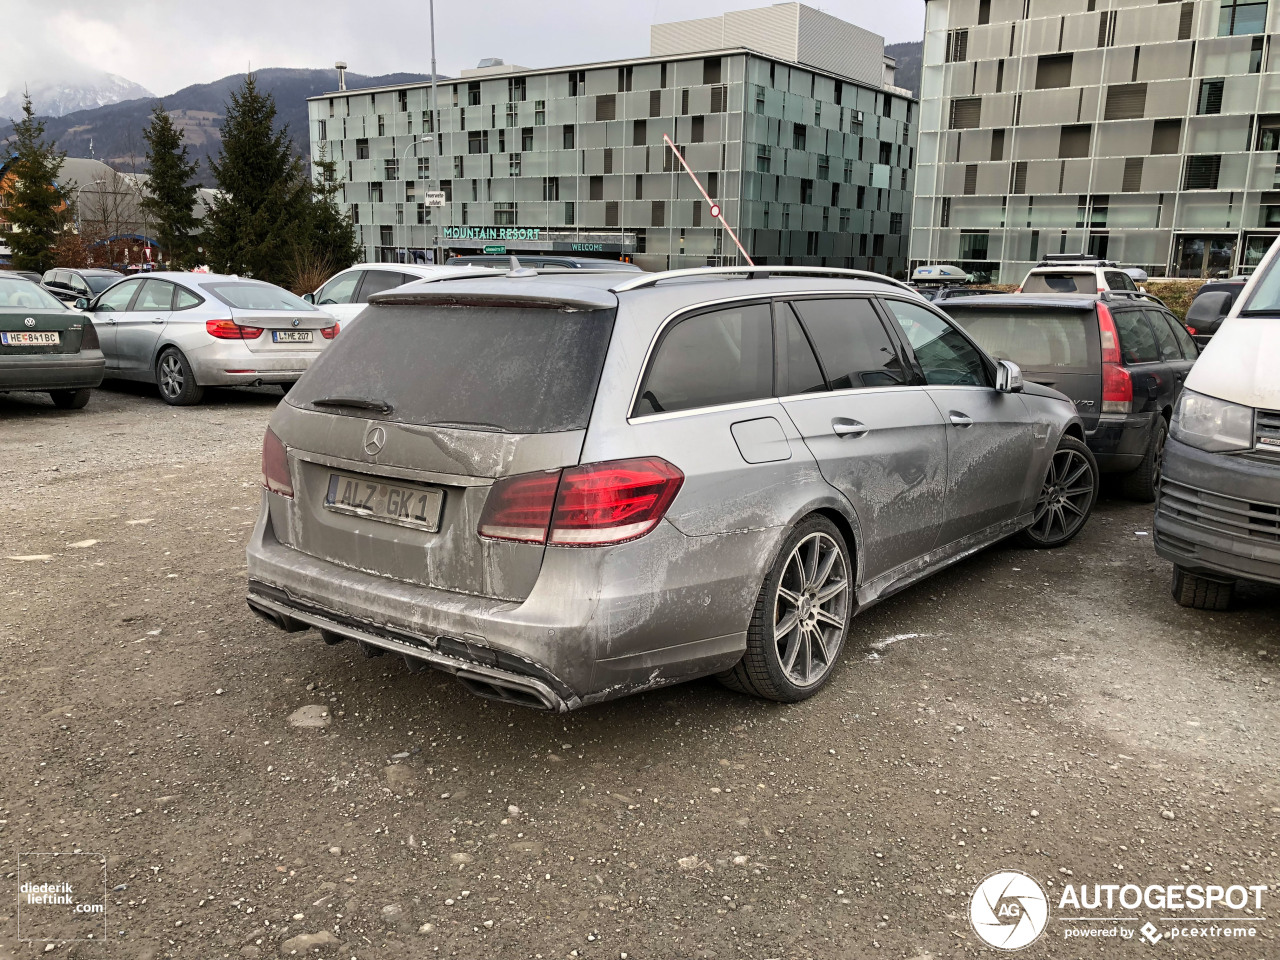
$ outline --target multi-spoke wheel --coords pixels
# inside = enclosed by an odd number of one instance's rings
[[[1069,436],[1062,438],[1051,460],[1034,512],[1031,524],[1020,534],[1024,545],[1039,548],[1052,548],[1064,545],[1077,535],[1088,520],[1097,497],[1098,469],[1093,455],[1081,441]]]
[[[822,516],[810,516],[795,528],[787,539],[761,590],[748,633],[747,649],[741,662],[719,678],[731,688],[778,701],[795,702],[812,695],[828,678],[846,639],[854,601],[852,567],[844,538],[834,524]]]
[[[161,354],[156,363],[156,381],[163,401],[173,405],[192,405],[200,402],[203,395],[203,388],[196,383],[194,373],[189,363],[183,354],[175,348],[170,347]]]

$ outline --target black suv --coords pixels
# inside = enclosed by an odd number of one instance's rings
[[[1086,428],[1086,441],[1103,473],[1118,474],[1124,495],[1145,502],[1153,501],[1159,484],[1161,459],[1172,411],[1199,350],[1183,325],[1156,298],[1136,293],[1106,292],[1098,294],[1010,294],[939,301],[935,304],[969,332],[994,358],[1011,360],[1022,368],[1025,379],[1062,391],[1074,401]]]
[[[46,271],[40,284],[48,291],[63,302],[72,303],[79,298],[92,299],[123,276],[120,272],[108,269],[80,269],[59,268]]]

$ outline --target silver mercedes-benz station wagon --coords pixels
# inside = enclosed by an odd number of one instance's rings
[[[762,267],[693,269],[650,274],[513,272],[505,276],[408,285],[370,300],[379,322],[356,324],[318,357],[273,415],[263,445],[263,507],[248,549],[248,603],[286,631],[317,628],[325,641],[355,640],[368,655],[390,652],[454,674],[477,695],[558,711],[713,674],[734,689],[781,701],[808,698],[829,678],[858,611],[991,543],[1016,534],[1029,546],[1059,547],[1081,531],[1096,499],[1097,469],[1070,400],[1051,389],[1024,382],[1015,364],[992,360],[965,333],[905,286],[880,275],[830,269]]]

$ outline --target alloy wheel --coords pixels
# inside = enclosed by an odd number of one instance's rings
[[[774,638],[778,659],[787,678],[797,686],[806,687],[819,683],[831,669],[842,645],[850,607],[849,579],[843,551],[830,535],[816,531],[797,543],[787,560],[778,583],[774,606]]]
[[[1064,447],[1054,454],[1028,531],[1038,540],[1045,543],[1070,538],[1087,520],[1094,492],[1095,480],[1090,463],[1080,451]]]
[[[161,359],[160,366],[159,386],[165,396],[172,399],[178,396],[182,393],[185,380],[181,362],[175,354],[170,353]]]

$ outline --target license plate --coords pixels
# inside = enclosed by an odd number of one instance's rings
[[[42,331],[20,331],[18,332],[0,332],[0,344],[9,346],[30,345],[60,345],[60,332]]]
[[[324,504],[327,509],[370,519],[434,532],[438,532],[444,492],[438,488],[387,482],[372,478],[346,474],[330,473]]]
[[[272,333],[273,338],[273,342],[282,343],[286,342],[293,343],[310,343],[313,339],[313,335],[312,331],[306,330],[302,331],[296,330],[277,330]]]

